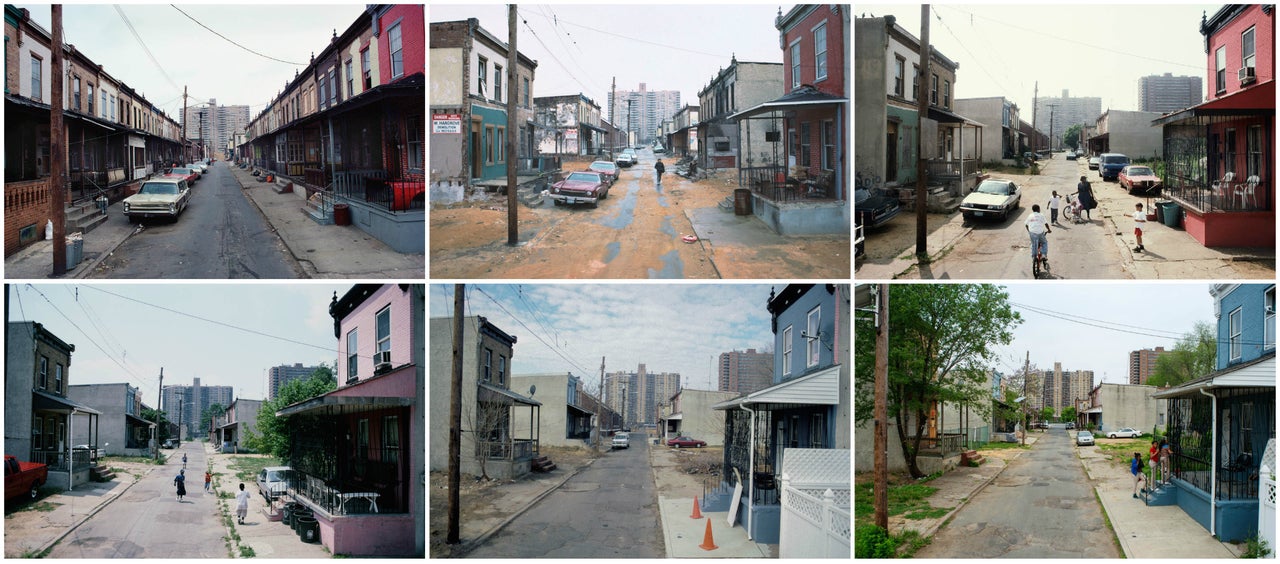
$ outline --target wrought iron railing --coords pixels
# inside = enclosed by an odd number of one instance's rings
[[[492,460],[502,460],[517,461],[530,459],[538,455],[539,451],[538,439],[512,439],[504,441],[477,441],[477,453],[487,453],[488,458]]]
[[[921,453],[937,453],[944,457],[953,454],[961,452],[962,448],[965,444],[965,435],[961,434],[950,434],[944,433],[936,437],[920,437],[919,448]],[[916,439],[914,436],[908,436],[907,439],[908,444],[913,444]]]
[[[32,462],[47,464],[50,470],[61,471],[67,471],[69,462],[71,468],[78,470],[87,468],[92,465],[91,460],[91,451],[82,449],[69,452],[61,451],[33,451],[30,458]]]
[[[941,159],[934,159],[926,162],[926,177],[932,179],[943,179],[947,178],[958,179],[963,169],[965,174],[972,174],[981,167],[979,161],[972,159],[953,159],[949,160]]]

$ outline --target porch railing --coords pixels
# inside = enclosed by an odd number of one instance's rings
[[[483,453],[487,452],[489,459],[515,461],[523,460],[532,458],[539,453],[538,439],[513,439],[506,441],[479,441],[476,448]]]
[[[738,172],[739,186],[751,189],[753,193],[775,202],[784,202],[822,200],[835,199],[836,191],[833,185],[834,174],[828,171],[815,177],[797,178],[789,175],[786,167],[778,165],[768,165],[755,167],[739,167]]]
[[[965,444],[965,436],[962,434],[950,434],[944,433],[937,437],[920,437],[920,453],[938,454],[944,457],[961,452],[962,448]],[[915,437],[908,436],[907,439],[909,444],[914,444]]]
[[[1180,176],[1169,173],[1163,194],[1185,206],[1202,213],[1213,212],[1240,212],[1263,211],[1271,209],[1270,200],[1271,187],[1270,182],[1260,178],[1251,183],[1249,177],[1244,178],[1234,177],[1230,182],[1219,179],[1215,181],[1205,181],[1198,178]]]
[[[367,490],[360,491],[356,489],[335,487],[317,477],[295,472],[288,482],[288,492],[290,496],[303,499],[332,515],[354,515],[392,512],[394,505],[379,492]]]
[[[71,469],[80,470],[88,468],[91,464],[91,452],[87,450],[74,450],[69,453],[57,451],[32,451],[30,461],[46,464],[50,470],[59,471],[67,471],[69,462]]]
[[[558,156],[540,156],[538,157],[523,157],[516,159],[517,163],[517,171],[520,173],[537,173],[553,171],[561,168],[561,158]]]
[[[979,161],[972,159],[953,159],[949,160],[941,159],[926,160],[926,177],[930,179],[959,179],[962,168],[965,174],[972,174],[980,168]]]

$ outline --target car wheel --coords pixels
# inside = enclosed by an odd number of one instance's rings
[[[591,207],[594,209],[598,208],[598,201],[591,203]]]
[[[39,496],[38,488],[38,484],[33,483],[30,488],[29,497],[31,500],[35,500]]]
[[[562,205],[562,202],[559,200],[554,200],[553,198],[553,204],[558,207],[558,206]]]
[[[681,445],[678,443],[672,446],[677,449],[681,448]]]

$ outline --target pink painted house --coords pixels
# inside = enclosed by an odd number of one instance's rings
[[[424,286],[416,284],[359,284],[330,304],[330,315],[334,318],[339,358],[337,391],[286,407],[277,414],[288,418],[292,433],[289,465],[296,471],[289,488],[289,495],[313,510],[320,529],[320,540],[334,555],[392,557],[425,555],[425,460],[425,371]]]

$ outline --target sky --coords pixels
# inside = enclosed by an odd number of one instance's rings
[[[1163,284],[1124,282],[1096,284],[1045,284],[1023,283],[1005,285],[1011,301],[1024,320],[1014,330],[1014,342],[1000,349],[1001,363],[995,369],[1007,374],[1021,368],[1028,352],[1032,364],[1041,369],[1053,369],[1053,362],[1061,362],[1065,370],[1094,370],[1095,383],[1128,383],[1128,355],[1131,351],[1160,346],[1171,349],[1179,337],[1190,331],[1198,320],[1216,327],[1208,284],[1183,283]],[[1029,310],[1048,310],[1050,314]],[[1065,320],[1063,316],[1072,317],[1075,321]]]
[[[743,62],[783,62],[778,30],[774,26],[780,4],[720,5],[621,4],[607,6],[521,3],[517,50],[538,62],[533,86],[535,97],[584,93],[601,105],[602,117],[607,118],[609,85],[616,76],[617,90],[637,90],[642,81],[648,90],[679,90],[682,105],[698,105],[697,95],[734,57]],[[505,43],[508,36],[506,5],[431,5],[427,7],[427,19],[432,22],[463,20],[475,16],[484,29]]]
[[[249,105],[251,118],[255,116],[309,63],[311,55],[327,47],[334,32],[343,33],[365,9],[363,4],[302,5],[191,4],[175,3],[181,10],[204,25],[247,48],[280,61],[274,61],[241,49],[197,24],[169,4],[65,4],[63,10],[64,42],[73,45],[116,79],[124,82],[180,123],[183,86],[188,87],[189,106],[216,98],[218,105]],[[36,24],[52,32],[49,4],[16,4],[20,8],[27,8]],[[125,17],[141,38],[141,45],[126,23]]]
[[[1150,75],[1198,76],[1205,79],[1207,60],[1199,27],[1204,12],[1211,16],[1222,6],[1179,3],[1154,5],[1108,5],[1079,3],[1071,5],[985,5],[933,3],[929,40],[936,50],[958,64],[955,98],[1004,96],[1016,102],[1029,124],[1037,80],[1041,96],[1060,97],[1066,88],[1072,97],[1101,97],[1103,110],[1138,110],[1139,78]],[[898,24],[919,39],[921,4],[854,4],[853,17],[895,15]]]
[[[267,399],[266,370],[282,364],[333,364],[338,357],[338,345],[328,308],[335,290],[340,298],[352,284],[221,284],[13,284],[9,286],[9,321],[35,320],[64,341],[75,346],[68,372],[69,384],[128,383],[139,388],[147,405],[156,407],[159,374],[163,367],[165,385],[191,385],[193,378],[201,378],[201,384],[233,386],[235,398]],[[216,321],[239,329],[209,322]]]
[[[709,390],[718,388],[712,371],[720,353],[751,348],[773,351],[770,315],[765,307],[772,287],[765,285],[733,284],[658,284],[636,285],[612,284],[529,284],[467,285],[467,315],[481,315],[517,339],[511,371],[514,375],[568,371],[582,378],[589,389],[598,388],[601,356],[605,357],[605,372],[635,372],[642,362],[649,372],[678,372],[683,388]],[[452,316],[454,285],[431,285],[429,289],[429,311],[431,318]]]

